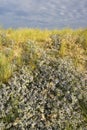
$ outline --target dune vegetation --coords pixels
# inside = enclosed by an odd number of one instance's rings
[[[50,30],[44,29],[46,30],[34,29],[23,28],[17,29],[5,29],[1,28],[0,31],[0,129],[5,130],[18,130],[16,129],[23,130],[87,130],[87,29],[79,29],[75,30],[67,28],[60,30]]]
[[[73,29],[54,30],[49,30],[31,29],[26,29],[28,28],[22,29],[8,29],[6,30],[1,28],[0,31],[0,82],[6,82],[18,66],[22,66],[24,64],[30,65],[32,69],[33,68],[37,66],[36,64],[40,59],[44,55],[49,58],[53,59],[60,57],[64,57],[68,56],[68,57],[72,58],[75,65],[77,67],[81,70],[85,70],[86,69],[87,61],[87,29],[71,30]],[[60,49],[55,49],[56,47],[55,43],[58,39],[61,44]],[[57,34],[59,39],[55,38],[56,34]],[[50,37],[54,34],[54,38]]]

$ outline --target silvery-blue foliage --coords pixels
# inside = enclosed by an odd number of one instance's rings
[[[7,84],[2,84],[0,90],[0,126],[3,129],[17,130],[15,129],[24,130],[58,130],[56,129],[61,130],[71,127],[69,128],[76,130],[82,129],[86,130],[86,123],[83,117],[83,111],[81,108],[82,104],[81,100],[82,101],[84,94],[87,95],[85,90],[87,89],[87,81],[87,73],[83,74],[79,73],[74,66],[71,59],[65,58],[63,59],[59,58],[58,60],[52,61],[43,60],[42,64],[38,64],[37,68],[32,72],[29,67],[30,66],[24,66],[14,73],[13,77],[9,80]],[[85,103],[86,98],[83,103],[86,105]]]

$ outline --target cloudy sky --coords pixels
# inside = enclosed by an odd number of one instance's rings
[[[23,27],[40,28],[49,28],[47,29],[62,28],[69,27],[76,28],[87,27],[87,0],[0,0],[0,25],[6,28],[12,27],[14,28],[19,27]]]

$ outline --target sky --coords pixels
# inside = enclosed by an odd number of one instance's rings
[[[0,26],[2,26],[5,28],[14,28],[27,27],[31,28],[52,29],[59,29],[68,27],[75,28],[82,28],[87,27],[87,0],[0,0]]]

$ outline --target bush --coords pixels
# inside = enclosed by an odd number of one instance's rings
[[[1,33],[0,36],[0,43],[2,46],[9,47],[13,47],[14,43],[14,41],[8,38],[6,34],[7,33]]]

